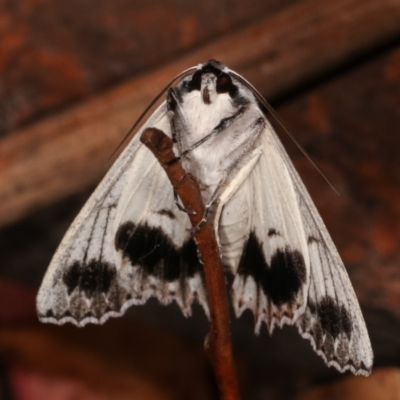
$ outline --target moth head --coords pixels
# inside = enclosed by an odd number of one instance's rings
[[[201,92],[201,98],[205,104],[212,104],[220,94],[227,93],[232,97],[237,93],[237,86],[233,83],[232,78],[227,67],[215,60],[211,60],[206,63],[199,66],[197,71],[193,74],[189,84],[190,90],[197,90]]]

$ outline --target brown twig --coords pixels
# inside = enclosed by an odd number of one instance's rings
[[[209,222],[205,222],[195,231],[194,236],[203,263],[210,314],[210,331],[206,346],[214,371],[221,394],[223,400],[240,400],[239,388],[234,366],[229,325],[229,314],[228,299],[223,268],[213,227]],[[154,128],[148,128],[142,133],[141,140],[153,153],[164,169],[172,185],[186,209],[194,210],[196,214],[188,214],[192,225],[197,226],[201,221],[205,211],[199,187],[194,177],[186,173],[182,166],[179,162],[174,162],[175,156],[172,150],[173,145],[172,140],[161,131]]]

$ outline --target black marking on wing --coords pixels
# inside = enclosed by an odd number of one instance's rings
[[[323,353],[325,361],[329,362],[334,361],[343,369],[351,368],[357,371],[368,374],[370,371],[362,360],[354,359],[352,341],[359,339],[351,337],[354,329],[350,314],[346,309],[344,305],[339,305],[335,299],[327,295],[317,302],[308,302],[306,312],[298,319],[297,324],[302,332],[311,335],[312,341],[315,345],[316,350]]]
[[[273,303],[279,306],[285,303],[292,304],[306,279],[306,270],[303,256],[298,250],[291,250],[288,246],[283,249],[278,249],[272,257],[270,265],[266,262],[262,247],[254,232],[251,232],[248,240],[244,247],[237,273],[245,277],[252,276],[258,286],[260,285],[265,295],[269,297]]]
[[[270,228],[268,232],[268,237],[279,236],[281,236],[280,232],[276,231],[276,229],[272,228]]]
[[[168,217],[171,219],[176,219],[176,217],[174,213],[170,210],[166,209],[162,209],[156,212],[159,213],[157,214]]]
[[[66,269],[63,275],[63,281],[66,286],[69,295],[77,288],[84,292],[87,297],[90,298],[96,293],[107,293],[116,277],[116,271],[115,267],[109,263],[93,259],[86,263],[78,261],[76,261]]]
[[[343,305],[339,306],[334,300],[334,299],[326,295],[317,305],[317,312],[321,325],[323,332],[330,335],[335,339],[342,333],[346,334],[346,336],[350,339],[352,331],[352,323],[348,312]]]
[[[310,244],[315,243],[319,243],[320,241],[320,239],[319,239],[314,236],[309,236],[307,241],[309,245]]]
[[[197,252],[197,248],[192,238],[185,242],[181,248],[177,248],[170,239],[160,228],[150,227],[147,224],[137,225],[131,222],[127,222],[119,227],[115,239],[115,245],[116,249],[122,251],[123,255],[129,259],[132,265],[139,265],[145,274],[156,276],[158,278],[170,282],[187,277],[193,277],[201,268]]]

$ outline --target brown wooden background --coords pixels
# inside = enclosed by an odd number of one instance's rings
[[[208,327],[203,313],[197,308],[192,319],[184,319],[175,306],[161,307],[155,302],[131,309],[126,317],[108,322],[105,326],[84,328],[44,326],[36,322],[33,299],[52,254],[68,226],[104,172],[108,157],[151,98],[176,74],[188,66],[216,57],[249,79],[275,106],[288,127],[341,193],[339,198],[285,136],[281,136],[319,209],[346,264],[366,318],[376,357],[376,371],[369,379],[340,377],[313,354],[310,345],[289,327],[269,337],[265,331],[258,337],[253,336],[251,315],[232,321],[240,381],[245,399],[333,398],[339,390],[341,398],[400,398],[400,265],[400,0],[338,0],[330,3],[313,0],[231,0],[192,2],[181,0],[114,1],[100,0],[4,0],[0,5],[0,226],[0,398],[28,400],[45,399],[217,399],[216,389],[201,346]]]

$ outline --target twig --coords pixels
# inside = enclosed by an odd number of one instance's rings
[[[210,332],[206,342],[206,346],[223,400],[240,400],[239,388],[234,366],[229,325],[229,312],[227,291],[224,274],[214,230],[209,222],[205,222],[194,232],[194,237],[203,262],[210,313]],[[188,214],[192,226],[197,226],[201,221],[205,210],[198,185],[194,177],[186,173],[182,166],[179,162],[174,162],[175,156],[172,150],[172,140],[161,131],[154,128],[144,130],[140,140],[151,150],[164,169],[171,183],[186,209],[194,210],[196,214]]]

